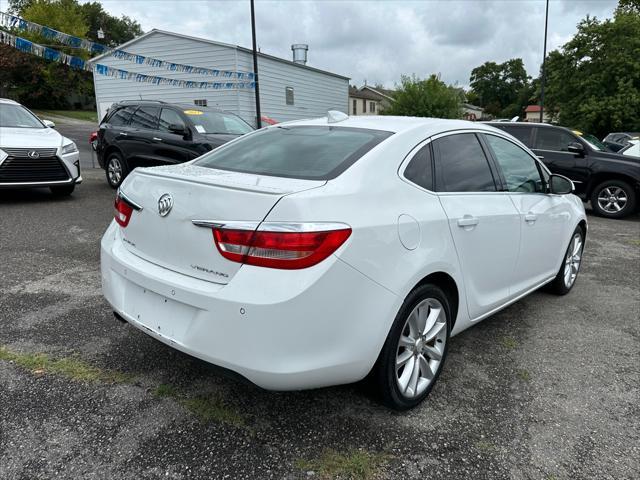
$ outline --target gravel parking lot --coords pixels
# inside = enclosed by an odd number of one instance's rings
[[[412,412],[394,413],[379,405],[363,384],[294,393],[269,393],[221,375],[216,369],[167,347],[130,326],[116,321],[100,293],[99,239],[112,217],[114,191],[107,186],[102,170],[84,170],[84,182],[69,199],[53,199],[47,191],[0,191],[0,478],[248,478],[511,478],[515,479],[638,478],[640,467],[640,216],[618,221],[591,217],[582,272],[573,291],[565,298],[537,292],[454,338],[443,374],[426,402]]]

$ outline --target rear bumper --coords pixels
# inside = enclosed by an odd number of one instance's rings
[[[142,259],[129,252],[118,238],[116,224],[112,223],[102,239],[101,258],[103,293],[115,312],[145,333],[179,350],[239,374],[260,387],[273,390],[295,390],[355,382],[365,377],[375,362],[394,318],[398,304],[397,297],[334,256],[309,269],[288,271],[248,266],[244,265],[226,286],[197,279],[165,269]]]

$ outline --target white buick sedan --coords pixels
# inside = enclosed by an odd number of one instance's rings
[[[101,253],[103,292],[117,316],[170,346],[237,373],[261,387],[276,390],[306,389],[355,382],[369,376],[375,381],[386,404],[399,410],[414,407],[428,395],[444,366],[450,337],[545,285],[559,295],[571,291],[579,271],[587,227],[583,205],[567,178],[552,174],[516,139],[495,128],[465,121],[395,117],[351,117],[332,111],[326,118],[280,124],[251,133],[184,165],[136,169],[122,184],[115,202],[115,218],[102,239]]]

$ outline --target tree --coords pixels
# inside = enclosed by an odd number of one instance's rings
[[[57,108],[64,109],[70,107],[70,92],[89,99],[94,96],[92,76],[90,72],[74,70],[65,65],[44,60],[15,50],[8,46],[0,45],[0,91],[5,95],[10,95],[33,108]],[[117,18],[108,14],[98,2],[80,4],[77,0],[9,0],[10,10],[28,20],[60,31],[72,35],[112,46],[126,42],[143,33],[139,24],[128,17]],[[90,52],[80,49],[75,49],[33,32],[21,30],[13,33],[41,44],[45,44],[65,53],[87,59],[91,56]],[[101,28],[105,33],[106,39],[97,39],[97,32]]]
[[[82,38],[86,36],[88,29],[88,25],[76,0],[34,0],[23,10],[22,15],[25,19],[41,25],[45,25],[67,34]],[[33,38],[33,33],[25,33],[20,36],[27,36]],[[46,41],[46,38],[40,36],[39,41]]]
[[[496,116],[510,117],[520,115],[529,102],[529,98],[532,94],[530,78],[527,74],[522,59],[516,57],[501,64],[494,62],[486,62],[482,65],[473,69],[471,73],[470,84],[474,97],[478,99],[479,105],[484,108],[487,113]]]
[[[637,1],[633,2],[621,2],[612,19],[601,21],[588,16],[579,23],[576,35],[559,50],[550,52],[546,61],[547,77],[545,95],[545,108],[559,113],[559,123],[593,133],[600,137],[617,130],[640,131],[640,45],[640,12]]]
[[[80,4],[80,9],[89,27],[87,37],[92,40],[106,45],[115,47],[143,34],[140,24],[134,20],[124,15],[120,18],[112,16],[105,11],[99,2]],[[101,28],[106,38],[102,39],[97,39],[97,33]]]
[[[389,115],[446,118],[460,118],[462,112],[461,107],[462,97],[459,89],[445,84],[435,75],[431,75],[428,79],[422,80],[416,77],[402,76],[400,87],[395,90],[394,101],[383,113]]]

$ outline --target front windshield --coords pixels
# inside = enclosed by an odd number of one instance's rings
[[[0,127],[23,128],[45,128],[38,118],[36,117],[26,109],[20,105],[0,103]]]
[[[240,118],[234,115],[221,112],[194,109],[192,110],[185,110],[184,112],[194,124],[195,130],[202,134],[217,134],[242,135],[254,131],[250,126]]]
[[[598,138],[591,134],[575,131],[573,132],[578,135],[590,145],[592,149],[598,151],[602,151],[606,150],[606,147]]]

